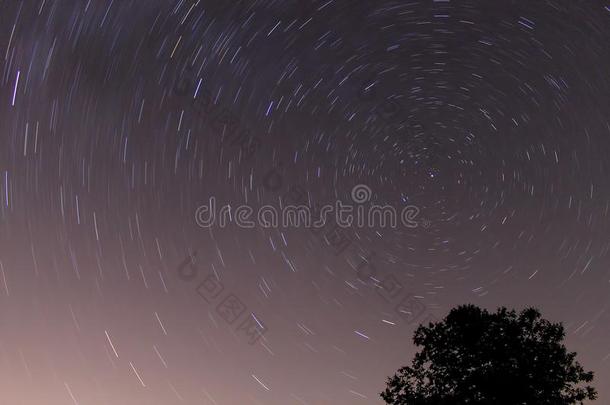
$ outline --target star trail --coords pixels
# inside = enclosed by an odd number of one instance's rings
[[[379,404],[386,377],[408,362],[415,350],[409,339],[418,324],[442,318],[453,306],[470,302],[487,308],[536,306],[551,320],[565,323],[567,344],[596,375],[601,404],[610,404],[610,392],[603,382],[610,380],[610,191],[607,171],[610,165],[610,5],[609,1],[347,0],[0,0],[0,404],[213,404],[316,405]],[[293,226],[301,214],[323,222],[323,226]],[[219,221],[206,223],[212,199]]]

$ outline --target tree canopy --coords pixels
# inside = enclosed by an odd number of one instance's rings
[[[583,367],[575,360],[576,353],[567,351],[562,342],[566,334],[561,323],[552,323],[542,318],[538,310],[529,308],[519,312],[500,307],[494,314],[470,304],[452,309],[442,321],[419,326],[413,337],[414,344],[421,349],[415,356],[411,365],[402,368],[387,380],[387,388],[380,394],[386,403],[396,405],[494,404],[503,405],[556,405],[583,404],[583,401],[597,399],[596,389],[586,384],[593,381],[593,373],[584,371]]]

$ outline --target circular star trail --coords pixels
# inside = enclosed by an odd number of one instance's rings
[[[609,78],[610,3],[562,1],[323,1],[90,0],[85,2],[0,0],[0,318],[0,366],[3,402],[14,404],[364,404],[379,403],[386,376],[408,362],[414,351],[409,338],[419,323],[442,318],[452,306],[468,302],[487,307],[538,307],[549,319],[565,322],[568,344],[600,382],[609,378],[608,241],[610,123]],[[358,213],[374,205],[408,213],[408,223],[340,226],[266,226],[257,218],[252,227],[236,226],[237,207],[283,209],[294,204],[318,208],[341,201]],[[229,224],[202,226],[202,208],[212,200]],[[600,403],[607,403],[610,393],[600,385]]]

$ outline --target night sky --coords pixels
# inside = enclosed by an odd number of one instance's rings
[[[600,404],[610,404],[610,312],[610,176],[610,2],[593,0],[401,1],[321,0],[0,0],[0,404],[150,404],[325,404],[379,404],[386,377],[408,364],[415,350],[410,337],[419,323],[442,318],[454,305],[471,303],[488,308],[536,306],[549,319],[565,323],[567,344],[585,368],[595,371]],[[339,202],[417,208],[416,226],[326,226],[321,229],[284,226],[201,226],[198,208],[212,199],[220,206],[282,207],[303,203],[310,207]],[[354,203],[354,190],[365,193],[365,202]]]

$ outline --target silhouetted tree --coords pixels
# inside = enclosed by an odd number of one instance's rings
[[[472,305],[453,308],[444,320],[425,326],[421,324],[415,332],[413,340],[416,346],[423,349],[415,355],[411,366],[403,367],[387,381],[387,388],[380,395],[390,405],[459,405],[463,404],[534,405],[558,405],[581,404],[588,399],[594,400],[597,396],[596,390],[587,384],[593,380],[593,373],[584,371],[583,367],[575,360],[576,353],[568,352],[562,342],[565,335],[563,325],[542,319],[539,311],[532,308],[526,309],[519,313],[502,308],[493,313]]]

